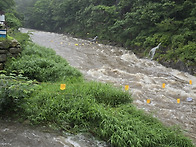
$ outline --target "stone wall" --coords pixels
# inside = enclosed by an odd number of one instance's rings
[[[9,57],[17,57],[21,52],[21,48],[19,42],[16,40],[2,40],[4,41],[0,41],[0,70],[3,70],[5,65],[5,63]]]

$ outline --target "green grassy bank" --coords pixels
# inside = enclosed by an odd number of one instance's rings
[[[107,142],[115,147],[187,147],[194,147],[190,140],[182,134],[181,130],[174,127],[170,128],[164,125],[156,119],[140,110],[136,109],[132,104],[132,99],[130,94],[108,84],[104,84],[96,82],[85,81],[81,73],[69,65],[66,60],[56,55],[53,50],[38,46],[32,43],[29,43],[23,50],[21,57],[14,59],[10,59],[6,65],[5,71],[1,71],[0,78],[0,113],[14,112],[19,117],[24,120],[29,120],[32,124],[45,125],[51,126],[53,128],[74,133],[81,132],[89,132]],[[60,84],[66,84],[66,90],[60,90]]]

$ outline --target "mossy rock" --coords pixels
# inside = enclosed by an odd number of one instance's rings
[[[3,48],[3,50],[7,49],[11,46],[12,40],[6,39],[5,40],[1,40],[0,43],[0,49],[2,50]]]

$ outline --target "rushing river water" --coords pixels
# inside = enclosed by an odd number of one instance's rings
[[[88,41],[70,37],[65,35],[47,32],[25,29],[21,29],[22,32],[32,32],[31,39],[37,44],[54,49],[56,53],[66,59],[73,66],[80,70],[85,75],[86,79],[111,83],[117,86],[124,88],[125,85],[129,85],[129,89],[134,99],[134,104],[139,108],[151,113],[165,124],[170,125],[179,125],[193,141],[196,144],[196,77],[186,73],[173,69],[164,67],[155,61],[151,61],[148,59],[138,59],[132,52],[128,51],[123,48],[100,44],[98,43],[92,43]],[[56,141],[65,140],[57,137]],[[150,99],[151,103],[146,103],[147,99]],[[191,98],[191,101],[187,101],[187,98]],[[180,103],[177,103],[177,99],[180,99]],[[163,83],[165,83],[165,88],[163,88]],[[189,83],[191,79],[192,84]]]
[[[38,128],[34,127],[31,127],[28,125],[6,120],[0,120],[0,147],[107,147],[106,143],[101,141],[97,141],[92,135],[88,134],[84,134],[72,135],[67,133],[62,136],[62,132],[61,134],[56,134],[58,133],[53,131],[53,132],[49,129],[45,127]]]

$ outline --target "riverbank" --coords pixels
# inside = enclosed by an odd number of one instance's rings
[[[103,84],[95,82],[85,82],[77,70],[68,66],[67,62],[59,56],[56,56],[54,51],[35,45],[31,44],[26,47],[22,54],[22,57],[9,62],[6,69],[7,72],[15,71],[16,75],[22,74],[32,80],[36,80],[40,83],[37,83],[32,81],[26,82],[19,80],[20,85],[9,77],[3,76],[3,79],[10,79],[5,88],[10,90],[10,94],[8,96],[12,103],[13,98],[17,98],[17,101],[13,101],[14,110],[20,110],[19,116],[29,120],[34,124],[47,124],[53,128],[73,132],[71,133],[84,132],[89,132],[98,137],[115,146],[129,146],[133,145],[140,146],[161,146],[165,145],[184,146],[193,146],[187,138],[183,136],[177,128],[168,128],[150,115],[145,113],[141,110],[136,109],[131,103],[132,99],[130,94],[112,86],[107,84]],[[66,89],[61,91],[60,87],[61,84],[66,84]],[[21,86],[24,93],[17,93],[17,89],[21,90]],[[31,87],[31,93],[28,89],[28,84],[36,87]],[[16,84],[17,86],[12,86]]]

